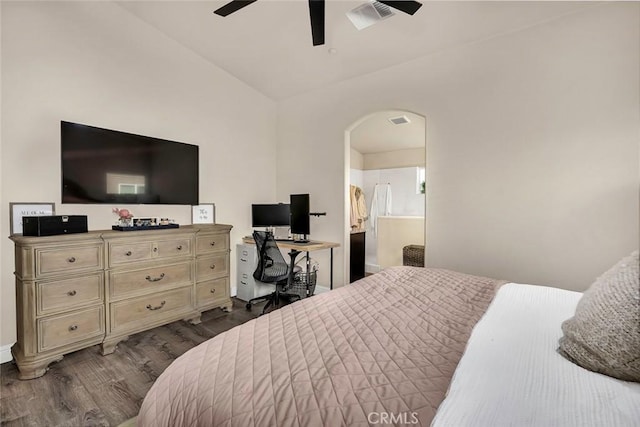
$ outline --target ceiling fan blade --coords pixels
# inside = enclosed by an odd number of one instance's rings
[[[398,10],[411,15],[415,14],[422,4],[416,1],[405,1],[397,0],[399,1],[391,0],[376,0],[379,2]]]
[[[213,12],[216,14],[225,17],[230,14],[235,12],[258,0],[233,0]]]
[[[313,46],[323,45],[325,41],[325,0],[308,0],[309,6],[311,28],[312,34]]]

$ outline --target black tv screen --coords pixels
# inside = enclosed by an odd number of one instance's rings
[[[197,205],[199,190],[198,184],[199,146],[62,121],[61,126],[62,196],[62,203],[133,204],[176,204]]]

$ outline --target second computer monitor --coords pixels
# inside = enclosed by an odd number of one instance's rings
[[[309,194],[290,194],[290,211],[291,215],[290,220],[291,234],[297,234],[306,235],[310,234],[310,209]]]

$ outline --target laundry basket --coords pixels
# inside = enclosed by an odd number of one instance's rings
[[[424,267],[424,251],[425,247],[422,245],[409,245],[403,247],[403,266],[409,266]]]
[[[304,257],[296,264],[301,266],[302,270],[295,273],[294,275],[292,284],[286,289],[286,293],[299,295],[301,299],[309,297],[314,294],[317,281],[318,268],[318,264],[314,259],[309,259],[309,265]],[[308,264],[309,271],[306,270]]]

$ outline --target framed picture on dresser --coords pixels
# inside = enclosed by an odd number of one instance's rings
[[[192,205],[192,224],[215,224],[215,204],[211,203],[204,203],[206,204]]]
[[[26,216],[49,216],[55,214],[55,203],[51,202],[15,202],[9,203],[10,207],[10,235],[19,234],[23,233],[22,224],[22,218]]]

